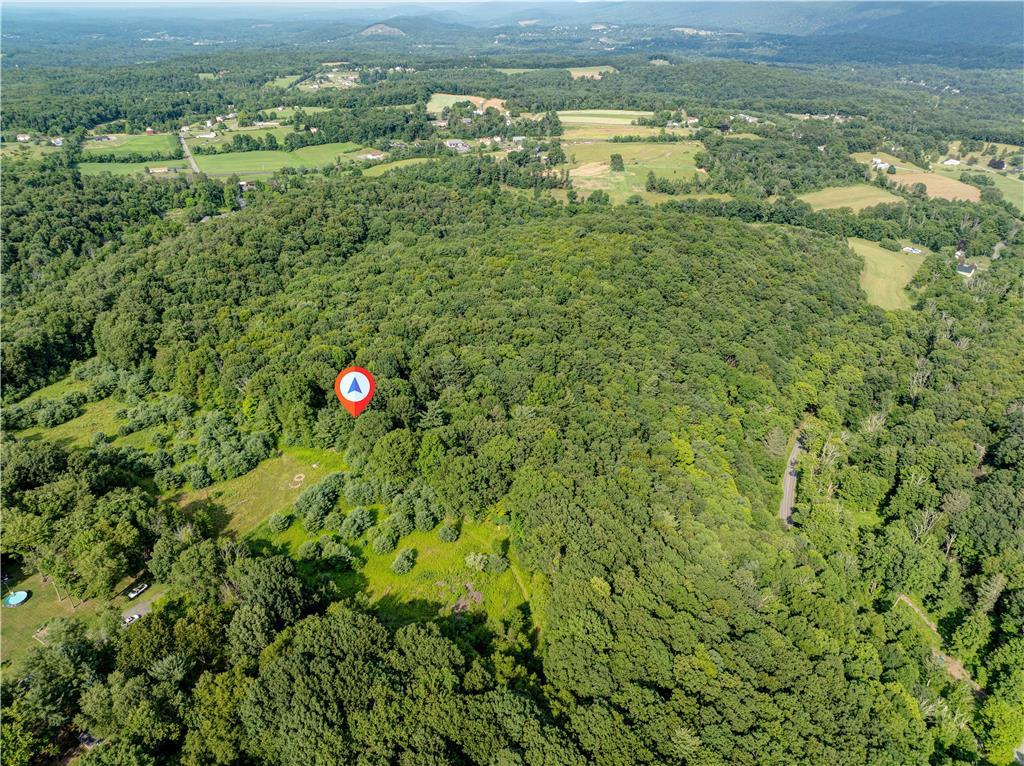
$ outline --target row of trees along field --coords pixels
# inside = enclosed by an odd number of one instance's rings
[[[904,233],[926,226],[949,238],[965,213],[1011,240],[991,267],[965,286],[943,255],[931,256],[919,276],[918,311],[889,314],[866,304],[857,282],[861,263],[829,225],[848,221],[792,203],[693,201],[655,208],[556,201],[499,189],[497,174],[507,163],[453,157],[368,180],[348,171],[283,175],[239,212],[196,226],[156,222],[155,211],[210,195],[210,181],[175,181],[155,192],[133,181],[87,180],[54,166],[2,171],[24,212],[49,227],[57,202],[26,187],[103,184],[157,196],[104,245],[47,251],[26,229],[7,246],[12,268],[55,273],[21,292],[9,309],[3,350],[9,402],[63,374],[73,360],[91,398],[111,393],[128,405],[118,419],[127,431],[154,426],[160,437],[150,450],[115,448],[99,437],[83,451],[5,436],[4,556],[43,568],[82,595],[97,595],[143,560],[170,594],[128,631],[111,611],[88,630],[77,621],[61,621],[4,684],[4,760],[26,764],[78,728],[104,740],[81,758],[82,764],[399,762],[449,764],[1006,764],[1022,734],[1021,553],[1022,254],[1020,235],[1002,229],[1004,209],[918,199],[865,214]],[[340,598],[328,570],[358,565],[344,541],[375,523],[374,539],[393,549],[414,524],[451,537],[463,517],[507,524],[518,560],[547,583],[542,597],[498,622],[452,616],[396,629],[385,606]],[[273,446],[331,447],[343,453],[349,473],[302,499],[300,513],[339,532],[312,569],[217,535],[217,509],[171,507],[152,491],[239,475]],[[790,431],[805,416],[807,452],[795,530],[779,528],[774,503]],[[984,693],[949,677],[898,593],[926,605]],[[374,370],[378,390],[371,409],[354,422],[332,399],[335,371],[353,362]],[[381,519],[325,510],[338,495],[383,508]],[[743,219],[769,210],[799,225],[749,226]],[[104,218],[101,194],[70,220]],[[16,408],[17,429],[51,404]],[[400,552],[395,573],[416,564]]]

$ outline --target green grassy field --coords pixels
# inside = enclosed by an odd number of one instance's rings
[[[151,135],[114,134],[110,141],[97,141],[87,140],[84,145],[83,150],[84,155],[95,154],[105,154],[120,156],[136,153],[149,155],[154,154],[169,155],[175,152],[179,147],[177,136],[169,133]]]
[[[573,67],[568,69],[571,75],[574,79],[587,78],[592,78],[599,79],[604,73],[617,72],[615,67],[608,65],[598,65],[600,66],[578,67]]]
[[[800,195],[799,199],[808,202],[815,210],[835,208],[850,208],[856,212],[864,208],[883,203],[902,201],[899,197],[886,190],[879,187],[867,184],[857,184],[852,186],[840,187],[831,187],[818,191]]]
[[[923,169],[909,162],[883,152],[858,152],[850,155],[852,159],[868,166],[873,158],[877,158],[883,161],[896,166],[897,174],[906,173],[917,173],[924,172]]]
[[[653,112],[626,110],[611,110],[592,109],[588,110],[573,110],[559,111],[557,114],[564,125],[589,125],[620,126],[630,126],[633,121],[640,117],[650,117]]]
[[[923,252],[919,254],[889,251],[872,242],[857,238],[849,238],[849,244],[853,250],[864,258],[864,267],[861,273],[860,283],[867,295],[869,302],[887,310],[905,309],[911,307],[911,300],[905,288],[922,264],[928,252],[924,247],[917,245]],[[901,247],[910,243],[901,242]]]
[[[500,72],[507,75],[513,75],[536,71],[542,71],[537,68],[496,68],[496,71]]]
[[[191,172],[186,160],[155,160],[150,162],[136,163],[127,163],[117,162],[113,163],[81,162],[77,164],[80,172],[86,175],[96,175],[104,173],[109,173],[113,175],[134,175],[138,174],[149,175],[147,168],[165,167],[173,169],[177,172]],[[166,177],[174,173],[166,174],[152,174],[153,178]]]
[[[513,555],[510,568],[501,574],[488,574],[469,569],[465,563],[466,554],[477,552],[490,553],[495,542],[507,539],[507,529],[487,521],[475,522],[467,520],[463,525],[460,537],[454,544],[440,541],[436,529],[430,532],[414,531],[401,539],[395,552],[380,555],[373,552],[365,536],[352,543],[352,547],[365,564],[353,570],[332,573],[332,577],[346,597],[364,591],[376,605],[386,621],[396,623],[430,619],[440,614],[450,613],[458,600],[468,595],[468,585],[483,596],[482,603],[470,603],[470,611],[482,611],[493,621],[528,602],[534,585]],[[249,538],[258,545],[263,544],[271,551],[296,556],[302,543],[331,533],[327,532],[312,534],[305,531],[299,520],[282,533],[273,534],[264,523]],[[413,548],[417,554],[415,567],[406,575],[397,575],[390,568],[397,552],[403,548]],[[309,575],[316,570],[316,564],[299,562],[299,572]]]
[[[402,167],[419,164],[426,162],[430,158],[410,158],[377,164],[363,171],[364,176],[371,177],[375,177],[383,175],[392,170]]]
[[[1024,182],[1019,177],[997,172],[977,166],[973,168],[961,166],[953,168],[936,165],[934,168],[935,172],[950,179],[959,180],[960,174],[964,172],[974,173],[983,172],[992,179],[994,186],[1002,192],[1005,199],[1009,201],[1019,210],[1024,212]]]
[[[58,152],[62,149],[49,143],[44,144],[9,142],[4,142],[0,147],[0,155],[4,160],[37,159],[45,155]]]
[[[273,128],[242,128],[231,130],[225,130],[219,126],[217,128],[197,130],[196,134],[186,140],[191,150],[201,146],[219,146],[231,143],[235,135],[242,134],[261,139],[268,135],[273,135],[280,142],[294,129],[290,126],[284,126]],[[216,133],[216,138],[198,138],[198,133],[211,132]]]
[[[213,155],[197,155],[195,159],[201,171],[210,175],[253,174],[268,173],[287,167],[316,168],[331,164],[338,160],[354,160],[354,154],[362,149],[359,145],[349,142],[343,142],[304,147],[293,152],[277,151],[235,152]]]
[[[280,455],[263,461],[252,471],[240,477],[217,483],[205,488],[181,493],[174,498],[179,505],[186,507],[194,503],[213,503],[223,515],[224,530],[228,533],[240,537],[249,533],[274,513],[288,508],[305,488],[316,483],[329,474],[346,468],[339,453],[325,450],[298,448],[285,448]]]
[[[439,115],[445,108],[453,106],[454,104],[466,101],[472,101],[476,103],[482,101],[481,97],[475,97],[457,94],[437,93],[433,93],[427,104],[427,112],[434,115]]]
[[[301,77],[301,75],[289,75],[276,78],[267,83],[266,87],[278,89],[286,89],[296,83]]]
[[[197,75],[199,79],[205,81],[212,80],[216,78],[216,74],[211,72],[202,72]]]
[[[584,143],[567,144],[563,147],[570,162],[570,173],[575,188],[584,194],[600,189],[608,192],[613,202],[619,203],[635,193],[649,201],[662,201],[670,198],[666,195],[653,194],[646,191],[647,174],[651,171],[662,177],[680,179],[692,177],[697,171],[694,162],[695,154],[703,148],[699,142],[658,143],[618,143],[596,141]],[[610,168],[610,156],[614,153],[622,154],[625,172],[612,172]]]

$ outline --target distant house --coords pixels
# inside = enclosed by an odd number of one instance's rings
[[[909,246],[902,248],[902,251],[907,253],[914,254],[919,254],[923,251],[921,249]]]
[[[944,160],[942,164],[948,166],[956,166],[961,164],[961,160],[953,158],[949,158]]]
[[[389,142],[389,146],[393,148],[405,148],[408,146],[405,142],[398,140],[393,140]]]
[[[373,150],[359,156],[358,159],[366,160],[371,161],[377,161],[381,160],[385,158],[385,154],[382,152],[377,150]]]
[[[191,129],[190,130],[190,126],[186,125],[181,127],[179,132],[182,133],[189,133]]]
[[[444,141],[444,145],[449,149],[456,151],[458,153],[465,153],[469,151],[470,147],[465,141],[457,139],[449,139]]]
[[[110,141],[111,137],[108,135],[98,135],[89,138],[89,140],[98,142],[103,141],[103,142]]]
[[[472,123],[472,119],[468,117],[463,117],[460,122],[464,125],[471,125]]]
[[[147,127],[145,130],[145,134],[148,135],[153,135],[157,132],[151,127]]]
[[[162,167],[149,167],[149,174],[165,174],[170,172],[170,168],[161,166]]]
[[[700,118],[695,116],[690,116],[686,118],[686,125],[694,125],[698,123]]]
[[[974,275],[977,269],[976,264],[972,263],[960,262],[957,266],[956,270],[958,274],[966,277],[970,277]]]
[[[216,132],[206,132],[198,134],[197,135],[198,138],[207,139],[211,139],[216,138],[217,135]]]
[[[319,132],[319,128],[317,127],[311,127],[310,126],[309,131],[313,136]]]
[[[258,121],[254,123],[256,127],[261,128],[276,127],[280,127],[280,122],[276,120],[271,120],[269,121]]]
[[[31,140],[31,136],[28,134],[21,133],[16,135],[16,140],[19,142],[27,142]]]
[[[439,119],[437,120],[431,121],[431,125],[438,128],[448,128],[448,119]]]
[[[239,191],[243,193],[248,191],[255,187],[246,181],[241,181],[238,183]]]
[[[873,157],[870,164],[873,169],[880,170],[886,170],[890,167],[890,163],[885,162],[879,158]]]
[[[513,136],[511,140],[515,144],[522,144],[526,140],[526,136]]]
[[[219,115],[215,117],[215,121],[218,123],[222,123],[225,121],[225,117]]]
[[[63,139],[62,137],[59,137],[51,139],[51,144],[57,147],[61,147],[63,144]]]
[[[681,123],[677,121],[670,121],[666,123],[666,127],[669,128],[678,128],[683,127]]]
[[[207,119],[205,122],[205,126],[208,128],[213,127],[213,120]]]

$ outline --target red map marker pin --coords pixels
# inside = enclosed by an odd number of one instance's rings
[[[335,392],[340,402],[353,417],[358,417],[370,403],[375,391],[375,382],[373,376],[364,368],[352,366],[339,372],[334,385]]]

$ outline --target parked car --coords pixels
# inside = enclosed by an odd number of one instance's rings
[[[140,583],[133,588],[128,592],[127,596],[129,600],[133,599],[137,597],[142,593],[149,587],[147,583]]]
[[[142,618],[140,614],[132,614],[123,617],[122,622],[123,626],[127,626]]]

